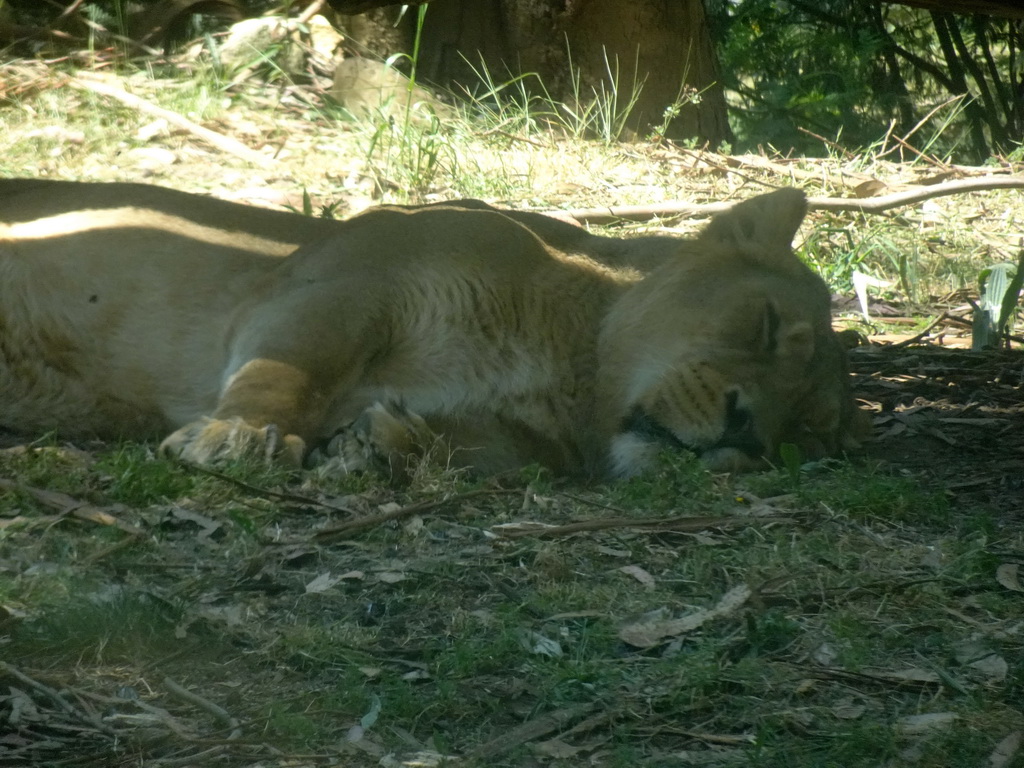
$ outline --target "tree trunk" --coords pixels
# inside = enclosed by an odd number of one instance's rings
[[[479,82],[473,70],[485,66],[497,84],[520,74],[536,73],[550,96],[571,105],[577,95],[582,102],[598,91],[609,95],[614,88],[619,108],[635,98],[636,102],[625,125],[638,135],[664,127],[667,138],[704,140],[714,146],[730,139],[724,94],[718,82],[718,65],[707,24],[702,0],[436,0],[430,1],[421,38],[418,77],[441,85],[474,88]],[[411,51],[417,11],[409,8],[396,30],[397,9],[379,9],[341,22],[352,41],[378,56]],[[681,101],[678,113],[666,119],[666,109]]]

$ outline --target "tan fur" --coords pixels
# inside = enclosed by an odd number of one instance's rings
[[[296,463],[311,445],[323,444],[318,456],[343,470],[373,465],[372,452],[394,465],[406,453],[422,450],[427,426],[450,441],[454,461],[490,472],[538,461],[560,472],[632,475],[665,443],[689,446],[718,469],[751,467],[787,440],[834,450],[847,438],[853,414],[842,353],[830,328],[826,286],[791,254],[789,243],[805,212],[802,193],[786,189],[748,201],[721,215],[696,239],[645,238],[635,241],[599,237],[532,213],[502,212],[474,201],[411,209],[381,208],[340,223],[260,210],[150,186],[0,180],[0,424],[18,430],[142,438],[169,433],[164,449],[199,462],[268,454]]]

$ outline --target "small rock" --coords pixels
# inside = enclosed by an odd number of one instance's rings
[[[167,167],[177,162],[177,156],[173,151],[159,147],[140,147],[127,150],[122,156],[137,168],[144,171],[156,171]]]

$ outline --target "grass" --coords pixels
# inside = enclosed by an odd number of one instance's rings
[[[568,485],[532,468],[498,486],[423,466],[407,488],[393,488],[370,475],[343,480],[234,465],[221,478],[152,457],[152,445],[87,445],[76,451],[49,437],[27,452],[0,452],[0,476],[18,485],[0,494],[0,654],[5,662],[85,706],[142,716],[147,704],[169,713],[146,729],[119,723],[118,738],[77,743],[78,765],[118,765],[220,745],[224,765],[313,764],[311,754],[346,765],[376,765],[388,755],[459,755],[467,766],[593,765],[610,766],[971,766],[984,764],[1003,737],[1024,727],[1019,595],[996,585],[991,574],[1022,550],[1021,528],[991,509],[964,509],[914,476],[862,460],[790,468],[734,479],[710,475],[688,456],[666,453],[657,469],[637,480],[606,486]],[[399,202],[476,195],[529,208],[731,198],[736,177],[708,170],[722,158],[656,144],[618,145],[611,134],[592,140],[546,123],[552,105],[525,98],[516,108],[497,97],[520,84],[489,84],[461,118],[386,123],[381,116],[352,121],[306,106],[268,109],[257,92],[224,93],[213,78],[193,83],[135,75],[131,86],[148,99],[254,145],[271,136],[282,171],[264,174],[176,132],[138,139],[146,117],[65,89],[47,87],[0,107],[0,173],[12,175],[148,180],[194,191],[244,191],[260,184],[287,195],[296,210],[352,212],[360,199]],[[942,203],[940,214],[908,211],[893,219],[815,216],[805,232],[803,255],[840,288],[856,268],[892,279],[892,295],[921,300],[973,280],[1021,220],[1012,198],[995,193],[984,202]],[[622,526],[565,537],[506,536],[500,524],[678,516],[722,517],[736,522],[684,534]],[[714,607],[731,590],[745,583],[753,594],[741,607],[646,648],[629,645],[619,633],[647,616],[675,619]],[[469,491],[478,494],[339,541],[320,541],[317,530],[350,517],[323,505],[366,513]],[[168,676],[241,720],[244,738],[232,744],[216,717],[170,693]],[[841,162],[792,160],[787,168],[816,174],[810,192],[845,195]],[[914,171],[864,154],[851,171],[899,183]],[[141,171],[128,150],[154,144],[174,152],[176,163]],[[742,196],[786,179],[748,167]],[[64,759],[66,731],[55,729],[56,752],[35,754],[36,761]],[[61,724],[59,706],[40,696],[45,723]],[[121,687],[134,691],[142,705],[112,700]],[[544,730],[545,717],[571,711],[564,724]],[[32,489],[66,493],[64,503],[32,493]],[[922,715],[956,717],[929,729]]]
[[[316,547],[310,533],[325,521],[279,504],[264,504],[248,526],[237,525],[234,510],[254,502],[222,481],[153,458],[137,446],[98,451],[74,482],[98,504],[147,531],[139,538],[67,519],[38,526],[37,513],[21,507],[22,523],[3,527],[0,556],[15,567],[0,574],[2,602],[25,613],[9,634],[4,657],[21,668],[57,672],[70,663],[65,683],[84,689],[129,670],[159,689],[156,670],[215,694],[218,679],[239,689],[231,708],[281,750],[320,750],[379,707],[363,738],[383,749],[401,749],[409,739],[448,753],[470,753],[486,744],[499,751],[469,765],[521,765],[531,760],[531,747],[495,744],[500,735],[553,710],[578,707],[603,713],[599,732],[604,765],[663,765],[661,756],[682,749],[696,755],[723,743],[728,765],[874,765],[915,752],[915,765],[970,765],[984,759],[1003,730],[1020,721],[1013,703],[1023,681],[1017,668],[1003,681],[972,667],[956,648],[976,640],[975,628],[947,610],[971,593],[984,602],[982,622],[1009,621],[1017,609],[1012,595],[977,591],[998,562],[982,533],[958,535],[940,496],[923,492],[910,481],[848,464],[804,481],[787,502],[791,523],[746,526],[694,536],[651,535],[625,529],[562,540],[487,540],[484,533],[497,521],[535,518],[542,508],[549,522],[596,514],[575,499],[626,506],[638,515],[724,512],[738,493],[689,461],[670,460],[648,477],[603,490],[537,485],[559,503],[533,508],[500,495],[424,521],[423,527],[383,528],[342,547]],[[643,651],[622,643],[619,628],[654,610],[681,616],[711,604],[741,580],[755,587],[759,598],[742,611]],[[65,466],[46,450],[3,467],[42,487],[69,483]],[[214,541],[187,523],[168,524],[167,512],[188,505],[224,529]],[[904,735],[900,724],[913,715],[949,712],[958,718],[939,731]],[[1009,661],[1020,655],[1019,637],[983,639],[981,651]],[[250,467],[228,471],[246,482],[277,488],[289,478],[263,476]],[[318,573],[350,575],[322,593],[305,590]],[[654,578],[648,589],[621,569],[638,564]],[[260,670],[276,670],[273,698]],[[97,559],[113,542],[124,548]],[[26,570],[30,560],[53,566]],[[363,495],[381,499],[379,486]],[[935,549],[943,557],[924,566]],[[767,490],[773,475],[758,478]]]

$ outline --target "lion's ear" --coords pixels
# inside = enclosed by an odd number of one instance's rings
[[[714,241],[754,259],[772,261],[782,254],[789,253],[792,240],[807,211],[806,197],[801,190],[794,188],[783,188],[772,192],[749,199],[714,217],[702,234],[701,239]]]

